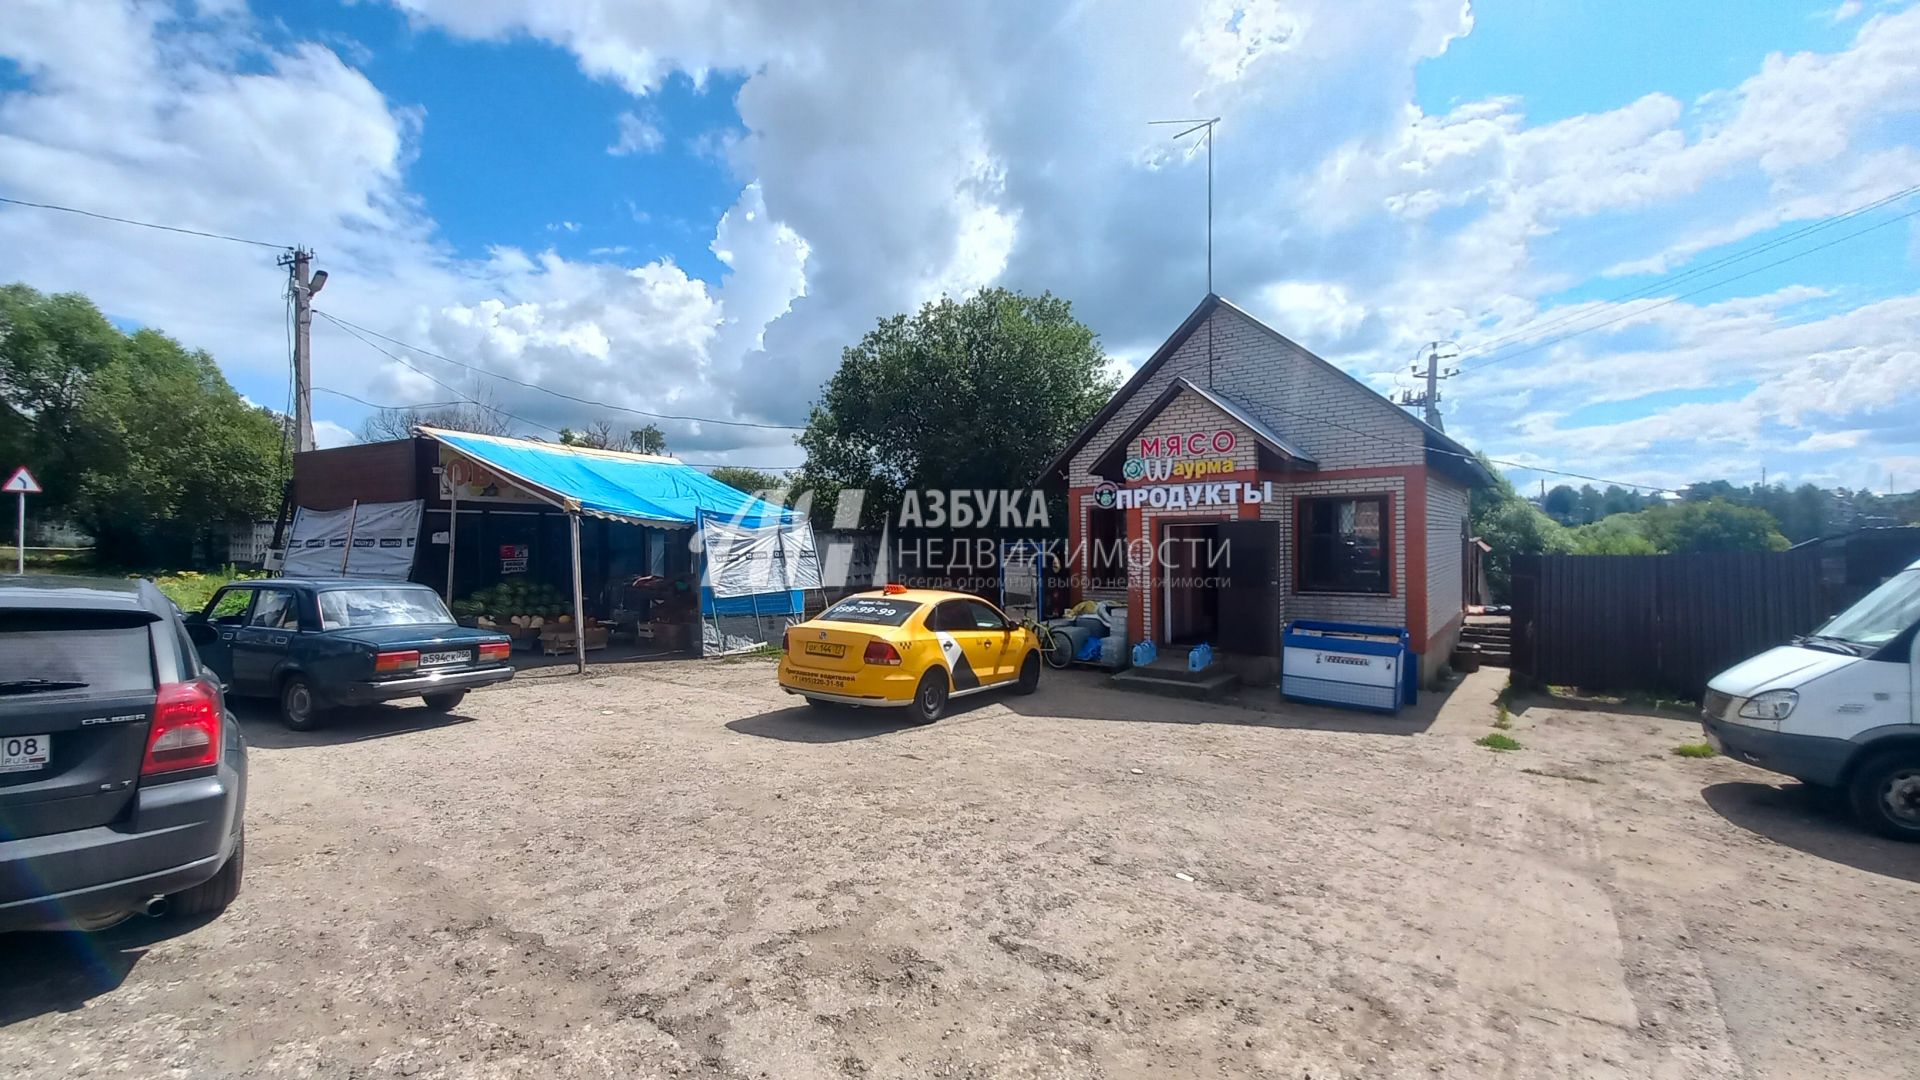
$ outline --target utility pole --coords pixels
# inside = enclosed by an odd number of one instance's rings
[[[1426,388],[1421,394],[1410,391],[1403,392],[1400,401],[1403,406],[1422,408],[1424,421],[1437,430],[1445,431],[1438,405],[1441,398],[1438,388],[1439,380],[1459,374],[1459,369],[1453,368],[1442,370],[1440,362],[1458,357],[1458,351],[1441,354],[1441,347],[1452,343],[1436,341],[1428,344],[1426,348],[1426,370],[1422,372],[1417,361],[1413,366],[1413,375],[1425,378]]]
[[[278,260],[279,265],[290,267],[290,292],[294,308],[294,451],[305,452],[315,449],[311,412],[311,392],[312,388],[310,335],[312,319],[312,297],[323,288],[327,279],[327,272],[323,270],[310,277],[312,250],[295,247]]]

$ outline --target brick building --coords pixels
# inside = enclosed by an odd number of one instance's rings
[[[1454,647],[1464,614],[1469,490],[1493,479],[1463,446],[1218,296],[1209,295],[1052,463],[1044,475],[1067,488],[1075,596],[1127,602],[1130,638],[1177,646],[1204,640],[1240,659],[1247,674],[1275,672],[1282,627],[1292,619],[1310,618],[1406,627],[1428,677]]]

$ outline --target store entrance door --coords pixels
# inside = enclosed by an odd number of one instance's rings
[[[1211,563],[1219,547],[1219,532],[1223,523],[1165,524],[1157,551],[1162,587],[1164,640],[1167,645],[1186,646],[1215,641],[1219,631],[1220,592]]]

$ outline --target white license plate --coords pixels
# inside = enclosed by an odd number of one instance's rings
[[[0,773],[8,773],[39,770],[48,764],[50,756],[50,734],[11,736],[0,738]]]
[[[420,661],[422,667],[446,665],[467,662],[472,655],[468,652],[463,650],[428,653],[423,654]]]

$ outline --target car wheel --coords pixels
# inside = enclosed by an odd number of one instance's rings
[[[1039,652],[1029,652],[1022,664],[1016,685],[1016,692],[1022,694],[1030,694],[1036,691],[1040,682],[1041,664]]]
[[[467,695],[467,691],[462,690],[445,693],[424,696],[423,700],[428,708],[436,712],[447,713],[458,707]]]
[[[287,678],[282,685],[280,699],[282,721],[288,729],[296,731],[311,731],[318,723],[320,706],[309,682],[304,676],[295,675]]]
[[[1877,755],[1862,763],[1855,773],[1849,789],[1853,810],[1863,824],[1882,835],[1909,842],[1920,842],[1920,747],[1904,747]]]
[[[224,910],[238,895],[244,870],[245,854],[244,828],[237,834],[232,854],[216,875],[203,883],[168,897],[170,913],[183,916],[193,916],[217,914]]]
[[[944,714],[948,701],[949,692],[947,672],[938,666],[928,670],[917,687],[913,701],[909,709],[915,721],[922,724],[930,724],[936,721]]]

